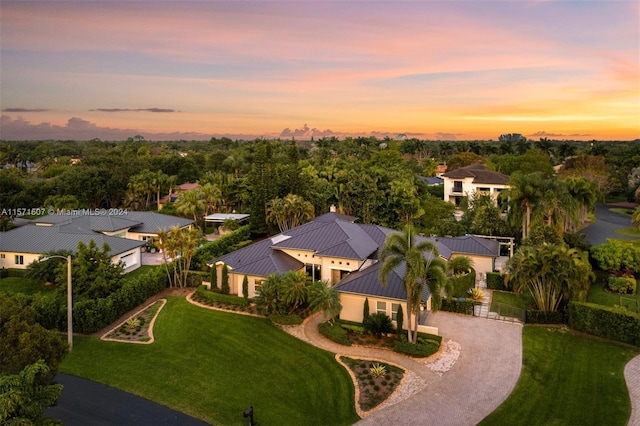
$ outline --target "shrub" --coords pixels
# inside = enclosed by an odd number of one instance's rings
[[[198,270],[206,270],[206,263],[211,260],[240,248],[241,244],[250,239],[250,230],[248,225],[241,227],[234,231],[217,239],[214,241],[203,244],[196,252],[191,261],[191,269]]]
[[[457,299],[443,299],[442,301],[441,310],[450,312],[466,314],[467,315],[474,315],[474,304],[475,304],[472,300],[462,299]]]
[[[396,322],[397,326],[396,328],[397,334],[399,337],[403,330],[403,325],[404,319],[403,308],[401,304],[398,308],[398,309],[396,317]]]
[[[627,311],[621,308],[613,308],[590,303],[574,302],[570,302],[569,307],[569,326],[574,329],[583,332],[594,335],[619,341],[640,347],[640,314]]]
[[[363,310],[363,321],[370,315],[370,311],[368,298],[365,298]]]
[[[452,289],[451,297],[466,297],[469,290],[475,287],[476,273],[474,269],[471,269],[471,272],[461,275],[454,276],[447,278],[448,282],[448,286]]]
[[[563,312],[557,311],[548,311],[530,310],[526,310],[526,318],[525,322],[528,324],[564,324],[564,317]]]
[[[202,286],[197,289],[196,293],[196,297],[198,301],[209,302],[217,302],[223,304],[231,305],[244,307],[249,305],[249,301],[245,298],[241,297],[214,292],[206,290],[204,286]]]
[[[394,345],[394,351],[399,353],[403,353],[415,357],[426,357],[436,353],[440,346],[432,343],[418,343],[414,344],[410,342],[403,338]]]
[[[636,281],[634,277],[617,277],[609,277],[608,282],[608,288],[612,291],[621,294],[634,294],[636,290]]]
[[[272,314],[268,317],[273,323],[281,325],[297,325],[303,322],[302,318],[295,314],[284,315],[276,314]]]
[[[342,328],[346,329],[347,330],[351,330],[358,333],[363,333],[365,330],[363,326],[357,325],[349,324],[342,322],[341,323]]]
[[[248,299],[248,276],[245,274],[243,278],[242,287],[243,297],[246,299]]]
[[[343,328],[341,326],[337,320],[334,324],[328,322],[322,323],[318,325],[318,330],[322,335],[335,342],[347,346],[351,346],[352,344],[348,337],[347,331]]]
[[[392,320],[385,314],[381,312],[376,313],[371,315],[366,318],[363,323],[364,329],[368,332],[377,336],[393,332],[393,327]]]
[[[508,289],[505,283],[505,275],[495,272],[488,272],[486,275],[486,283],[488,288],[495,290],[508,290]]]
[[[221,292],[224,294],[228,295],[230,291],[229,285],[228,266],[225,264],[222,269],[222,274],[221,281],[222,279],[221,286]]]

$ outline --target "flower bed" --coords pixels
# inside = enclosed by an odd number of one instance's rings
[[[102,338],[104,340],[109,340],[134,343],[151,343],[153,340],[152,326],[156,316],[167,300],[162,299],[155,302],[132,316],[115,328],[105,334]]]
[[[398,367],[377,361],[354,359],[346,357],[340,357],[341,361],[345,363],[355,376],[358,388],[358,403],[363,411],[369,411],[379,405],[391,396],[400,383],[404,374],[404,370]]]

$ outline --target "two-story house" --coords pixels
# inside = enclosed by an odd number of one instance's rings
[[[444,181],[444,200],[458,205],[463,197],[471,196],[474,194],[480,194],[489,195],[497,205],[499,193],[508,188],[509,176],[494,171],[488,170],[484,164],[473,164],[468,166],[456,169],[443,174],[442,177]]]

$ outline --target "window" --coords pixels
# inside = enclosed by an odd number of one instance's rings
[[[462,181],[454,181],[453,192],[460,193],[462,193]]]
[[[258,293],[258,289],[261,287],[264,282],[264,280],[255,280],[254,283],[254,290],[256,294]]]
[[[401,305],[397,303],[393,303],[392,302],[391,307],[392,320],[395,321],[397,320],[397,314],[400,306]]]
[[[383,301],[377,301],[376,304],[376,312],[378,313],[382,313],[386,315],[387,311],[387,303]]]
[[[306,273],[314,282],[321,279],[321,266],[319,265],[318,265],[309,264],[305,265],[305,271]]]
[[[0,254],[0,259],[5,259],[5,254],[3,253],[4,254]]]
[[[23,255],[15,255],[15,264],[19,265],[23,265],[24,263],[24,259]]]

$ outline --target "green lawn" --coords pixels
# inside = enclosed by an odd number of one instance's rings
[[[254,406],[256,422],[264,426],[313,424],[334,425],[353,424],[359,419],[354,408],[354,386],[346,370],[336,362],[333,355],[300,341],[272,325],[268,320],[209,310],[191,305],[183,298],[169,297],[155,324],[154,333],[156,341],[151,346],[101,341],[96,338],[80,337],[75,340],[74,349],[63,361],[59,371],[104,383],[139,395],[213,424],[243,424],[242,412],[250,406]]]
[[[615,233],[640,238],[640,230],[636,230],[631,228],[621,228],[615,230]]]
[[[631,411],[630,400],[623,374],[624,365],[633,357],[640,353],[640,349],[584,335],[577,335],[565,329],[533,326],[525,326],[523,330],[523,369],[514,391],[502,405],[479,424],[484,425],[626,425]]]
[[[37,293],[46,294],[55,291],[55,286],[46,286],[39,281],[26,278],[16,277],[7,277],[5,278],[0,278],[0,293],[13,294],[22,293],[28,295],[32,295]]]
[[[596,274],[596,281],[591,285],[588,296],[588,302],[612,307],[621,303],[631,311],[638,312],[637,304],[640,304],[640,293],[638,290],[634,296],[629,294],[620,296],[618,295],[604,290],[603,283],[607,278],[608,276],[605,272],[597,271]]]
[[[131,272],[124,275],[125,279],[137,278],[138,277],[145,274],[151,270],[155,268],[163,268],[163,266],[143,265],[136,269]]]

